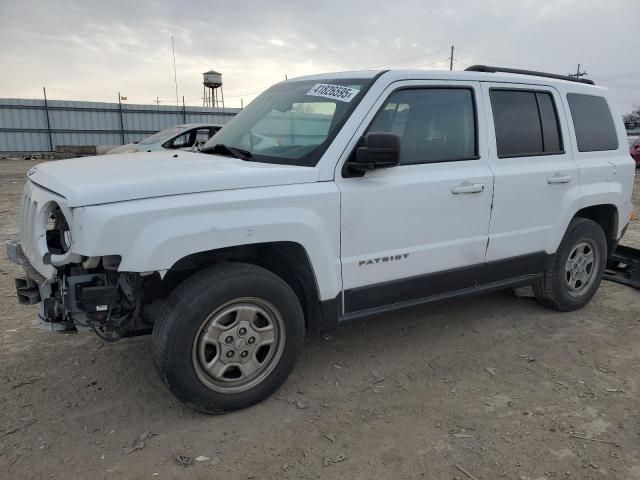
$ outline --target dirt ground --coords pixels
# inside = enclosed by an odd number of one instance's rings
[[[640,291],[605,281],[592,303],[574,314],[549,311],[528,298],[517,298],[508,292],[424,306],[344,327],[334,338],[309,342],[293,375],[276,395],[253,408],[218,417],[197,414],[176,401],[158,379],[152,363],[149,337],[140,337],[107,345],[91,334],[52,334],[35,327],[36,307],[18,306],[12,280],[21,270],[5,260],[4,251],[0,253],[0,478],[12,479],[136,479],[140,478],[239,479],[479,479],[640,479]],[[18,203],[26,171],[37,162],[2,160],[0,164],[0,240],[15,238],[18,232]],[[640,247],[640,225],[635,221],[625,243]]]

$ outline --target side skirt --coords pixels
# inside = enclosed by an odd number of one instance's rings
[[[529,285],[542,276],[547,263],[554,256],[542,251],[534,253],[476,265],[467,266],[455,269],[349,289],[342,292],[334,298],[321,302],[321,325],[318,333],[331,333],[337,331],[338,324],[422,304],[458,297],[471,296],[511,288]]]
[[[339,316],[338,321],[339,324],[362,319],[393,311],[409,308],[415,306],[453,298],[473,296],[502,290],[510,288],[514,288],[528,285],[543,275],[541,274],[531,274],[510,279],[462,289],[454,291],[430,296],[422,298],[368,309],[349,313]]]
[[[545,263],[550,256],[545,252],[538,252],[491,262],[473,265],[406,278],[399,279],[365,286],[348,289],[344,291],[344,313],[347,314],[416,301],[422,302],[423,299],[443,296],[447,297],[460,294],[478,289],[493,288],[493,285],[500,285],[504,282],[518,281],[529,276],[541,274],[545,269]]]

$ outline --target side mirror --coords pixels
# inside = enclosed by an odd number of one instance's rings
[[[360,146],[357,148],[355,162],[351,162],[347,165],[354,170],[363,172],[367,170],[373,170],[377,168],[385,168],[397,166],[400,160],[400,136],[396,134],[383,132],[371,132],[362,137]]]

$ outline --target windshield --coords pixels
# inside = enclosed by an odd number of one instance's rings
[[[633,146],[637,143],[640,142],[640,137],[628,137],[628,140],[629,146]]]
[[[146,145],[154,144],[158,143],[163,142],[184,131],[188,129],[186,127],[178,126],[174,126],[161,131],[154,134],[138,142],[139,144]]]
[[[260,95],[235,117],[219,132],[206,143],[202,150],[220,153],[220,149],[213,149],[217,144],[245,153],[244,157],[253,161],[306,166],[314,166],[318,161],[343,124],[364,95],[365,91],[374,79],[321,79],[283,82],[272,87]]]

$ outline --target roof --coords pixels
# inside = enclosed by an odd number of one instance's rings
[[[335,72],[320,74],[309,75],[295,78],[286,81],[311,80],[318,79],[318,80],[330,78],[335,79],[355,79],[353,78],[363,79],[372,78],[383,71],[377,70],[361,70],[357,71],[351,71]]]
[[[213,70],[210,70],[206,72],[203,72],[203,75],[208,74],[216,74],[221,75],[221,73]]]
[[[404,69],[400,70],[369,70],[338,72],[299,77],[287,81],[306,80],[349,79],[365,79],[372,78],[379,74],[384,74],[386,78],[392,81],[407,80],[457,80],[506,83],[519,83],[545,85],[561,85],[568,87],[607,90],[602,87],[585,83],[573,81],[569,79],[544,77],[531,74],[499,72],[469,71],[429,70],[423,69],[417,70]]]

